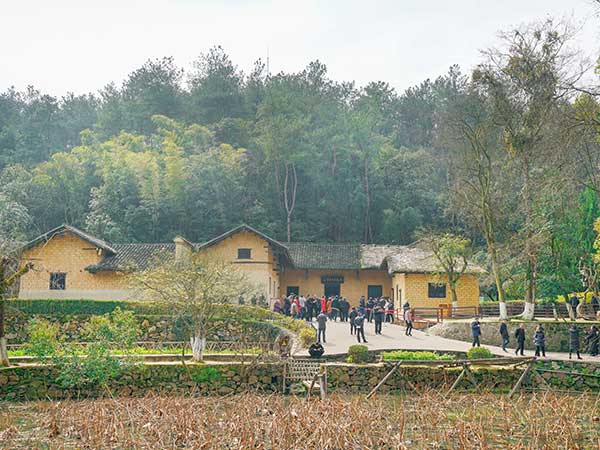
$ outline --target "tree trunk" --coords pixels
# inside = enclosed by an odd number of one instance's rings
[[[452,305],[453,310],[456,310],[454,309],[458,308],[458,300],[456,290],[456,286],[453,282],[450,286],[451,293]]]
[[[195,362],[199,362],[203,361],[203,353],[206,346],[206,338],[199,333],[197,333],[196,336],[190,336],[190,340],[192,351],[193,359]]]
[[[0,276],[2,276],[2,282],[0,282],[0,366],[9,366],[10,364],[8,357],[6,333],[5,332],[5,316],[6,300],[7,292],[8,288],[3,281],[4,279],[4,269],[1,270]]]
[[[369,161],[367,157],[365,157],[364,162],[364,189],[366,200],[365,212],[364,217],[364,232],[363,241],[366,245],[372,241],[372,232],[370,219],[370,215],[371,197],[369,181],[369,168],[368,163]]]
[[[5,300],[4,295],[1,295],[0,304],[0,366],[9,366],[10,362],[8,357],[7,344],[7,340],[5,334]]]
[[[508,319],[507,309],[502,282],[500,276],[495,245],[495,243],[492,239],[492,241],[488,241],[488,251],[490,256],[490,260],[492,268],[492,271],[498,294],[499,308],[499,315],[501,320]]]
[[[523,206],[525,217],[525,244],[524,248],[527,265],[525,285],[525,309],[523,313],[523,318],[531,321],[534,317],[535,289],[537,274],[536,252],[535,245],[533,241],[533,219],[532,198],[530,182],[530,166],[528,157],[524,156],[522,160],[523,164]]]
[[[288,186],[290,182],[290,166],[287,162],[285,165],[284,194],[284,200],[286,213],[287,233],[287,242],[291,242],[291,231],[292,215],[295,207],[297,191],[297,174],[294,164],[291,165],[291,181],[292,183],[291,190]]]

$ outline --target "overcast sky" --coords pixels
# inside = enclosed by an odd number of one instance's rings
[[[249,0],[3,0],[0,5],[0,92],[11,86],[21,90],[29,84],[54,95],[95,91],[112,81],[121,83],[128,73],[142,65],[149,58],[174,56],[177,64],[187,69],[198,55],[214,45],[222,45],[236,64],[248,73],[252,62],[269,54],[271,72],[300,70],[313,60],[318,59],[327,65],[331,77],[337,80],[354,80],[360,85],[377,80],[386,81],[400,90],[446,72],[450,65],[459,64],[465,72],[480,60],[479,50],[497,43],[497,32],[527,22],[548,17],[572,17],[583,24],[579,45],[594,59],[599,53],[600,18],[593,16],[592,0],[362,0],[281,1]]]

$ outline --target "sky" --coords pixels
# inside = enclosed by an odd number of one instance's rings
[[[340,81],[354,81],[359,85],[381,80],[401,91],[428,78],[434,78],[446,72],[452,64],[459,64],[465,73],[481,60],[481,50],[498,44],[498,31],[549,17],[571,17],[581,28],[576,45],[595,60],[600,53],[600,17],[594,15],[595,8],[592,0],[334,0],[53,0],[3,0],[0,5],[0,93],[11,86],[20,90],[32,85],[44,92],[59,96],[71,92],[78,94],[97,91],[110,82],[120,85],[127,75],[149,59],[173,56],[177,64],[187,70],[191,69],[194,60],[215,45],[221,45],[239,67],[248,73],[256,59],[269,57],[270,73],[299,71],[312,61],[317,59],[326,64],[331,78]]]

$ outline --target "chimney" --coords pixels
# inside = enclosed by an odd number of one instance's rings
[[[175,244],[175,262],[182,262],[189,259],[190,256],[193,251],[193,244],[186,239],[180,236],[176,236],[173,240]]]

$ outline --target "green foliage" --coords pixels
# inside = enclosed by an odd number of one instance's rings
[[[310,346],[311,344],[315,342],[316,336],[314,329],[310,329],[306,328],[301,330],[299,336],[302,347],[306,348]]]
[[[383,352],[382,356],[384,360],[392,360],[390,361],[399,360],[451,360],[455,359],[453,355],[447,354],[439,354],[434,352],[426,351],[404,351],[400,350],[398,351]]]
[[[137,321],[133,312],[121,310],[119,306],[114,311],[102,316],[92,316],[89,322],[86,326],[86,333],[92,341],[105,343],[108,345],[112,345],[122,350],[130,348],[134,345],[139,334],[139,330]]]
[[[348,349],[348,353],[347,362],[359,364],[371,362],[373,358],[372,357],[368,350],[368,347],[364,345],[358,345],[354,344],[356,345],[351,345]]]
[[[158,312],[153,305],[143,302],[111,300],[71,299],[10,299],[10,306],[28,315],[100,315],[112,312],[118,307],[124,310],[131,310],[136,312],[145,314]]]
[[[85,355],[75,352],[73,347],[67,349],[65,353],[55,357],[54,362],[60,372],[56,380],[63,388],[82,388],[97,385],[107,387],[110,381],[119,378],[129,370],[133,362],[131,359],[118,358],[112,355],[108,346],[104,342],[93,343],[85,347]]]
[[[486,348],[482,347],[472,347],[467,353],[467,358],[470,359],[489,359],[494,358],[494,357],[490,350]]]
[[[200,384],[204,383],[211,384],[218,382],[222,380],[222,373],[217,368],[206,366],[199,369],[194,369],[191,376],[193,381]]]
[[[55,356],[59,350],[59,341],[58,337],[59,331],[59,326],[43,319],[31,319],[27,326],[27,333],[29,337],[23,348],[25,353],[39,358]]]

